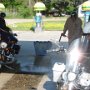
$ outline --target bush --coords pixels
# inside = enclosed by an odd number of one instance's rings
[[[33,14],[32,10],[27,7],[19,7],[19,15],[23,17],[24,18],[28,17],[32,17],[33,15]]]

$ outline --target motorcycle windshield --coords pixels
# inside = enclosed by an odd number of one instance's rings
[[[78,66],[82,65],[82,67],[83,67],[87,70],[90,66],[90,49],[89,51],[90,47],[89,48],[90,44],[89,46],[90,42],[87,36],[82,36],[82,37],[77,39],[72,42],[67,52],[67,56],[66,65],[67,70],[70,71],[76,72],[78,67]]]

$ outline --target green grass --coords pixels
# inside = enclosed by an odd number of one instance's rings
[[[63,29],[65,22],[63,21],[46,21],[45,23],[44,21],[42,25],[44,30],[63,30]],[[35,28],[36,25],[35,22],[28,22],[24,23],[17,23],[13,25],[9,25],[10,28],[12,28],[12,30],[33,30],[31,29]]]
[[[31,22],[27,22],[25,23],[17,23],[13,25],[9,25],[10,28],[12,28],[12,30],[30,30],[31,28],[31,27],[35,26],[35,23]]]
[[[48,22],[44,22],[44,29],[47,30],[63,30],[65,22],[66,21],[52,21],[54,22],[50,21]]]
[[[43,26],[43,30],[52,30],[50,31],[55,30],[63,30],[66,19],[65,17],[65,19],[61,20],[63,19],[57,21],[53,20],[55,21],[44,21],[42,25]],[[9,27],[13,30],[28,30],[26,31],[34,30],[35,26],[36,26],[35,22],[23,22],[25,23],[21,22],[23,23],[17,23],[13,25],[9,25]]]

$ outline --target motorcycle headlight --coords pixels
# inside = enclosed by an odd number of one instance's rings
[[[75,80],[76,76],[76,74],[72,72],[69,72],[68,75],[68,80],[71,81]]]
[[[0,48],[6,48],[7,47],[7,43],[5,42],[1,42],[0,46],[2,47]]]
[[[83,72],[80,76],[79,81],[80,79],[80,85],[85,86],[89,86],[90,84],[90,73]]]

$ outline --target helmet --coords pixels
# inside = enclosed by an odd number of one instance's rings
[[[6,18],[6,14],[3,12],[1,12],[0,15],[0,17],[4,18],[5,16]]]
[[[71,16],[77,16],[78,11],[77,8],[74,8],[71,12]]]
[[[71,13],[72,17],[73,16],[77,14],[77,13],[78,12],[74,11],[72,12]]]
[[[72,18],[76,19],[78,16],[77,11],[73,11],[71,14],[71,18]]]

